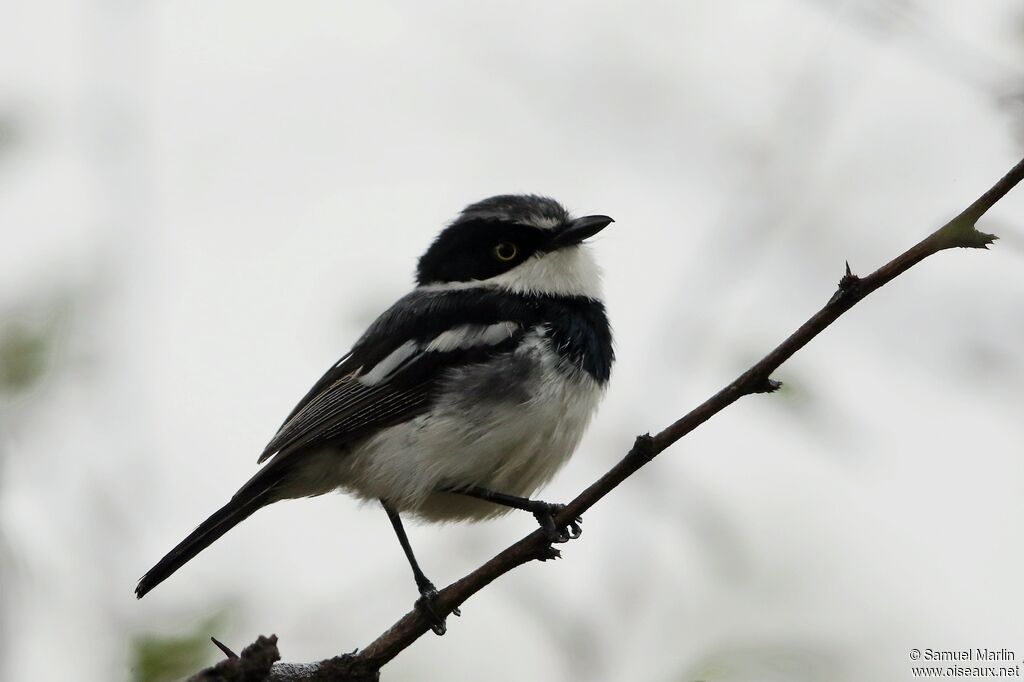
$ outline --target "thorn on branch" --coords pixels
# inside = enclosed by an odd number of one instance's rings
[[[211,636],[210,638],[212,642],[229,660],[234,659],[238,659],[238,655],[231,650],[231,649],[221,642],[214,637]]]
[[[853,273],[847,260],[845,263],[845,272],[839,281],[837,290],[830,299],[828,303],[830,305],[834,304],[845,296],[855,291],[860,283],[860,277]]]
[[[856,286],[856,285],[860,280],[859,276],[855,275],[852,271],[848,261],[845,261],[845,272],[838,284],[839,290],[848,290]]]

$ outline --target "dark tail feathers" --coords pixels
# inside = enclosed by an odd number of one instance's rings
[[[206,520],[174,548],[141,578],[135,590],[136,596],[140,598],[166,579],[205,548],[268,502],[269,490],[246,495],[246,486],[225,505]]]

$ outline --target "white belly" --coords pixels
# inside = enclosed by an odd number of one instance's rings
[[[547,339],[537,338],[534,343],[524,344],[501,370],[482,365],[454,373],[431,412],[388,428],[345,451],[323,452],[304,472],[320,480],[320,492],[337,487],[368,500],[385,499],[400,511],[433,521],[481,519],[504,513],[508,508],[456,494],[436,492],[446,488],[476,486],[515,496],[529,496],[554,476],[576,448],[604,392],[590,376],[580,371],[556,370],[557,355],[546,351]]]

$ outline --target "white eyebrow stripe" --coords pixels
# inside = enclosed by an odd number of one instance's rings
[[[520,326],[514,322],[506,321],[486,326],[466,324],[457,326],[438,335],[425,347],[425,351],[444,352],[478,346],[496,345],[502,341],[511,337]]]
[[[564,221],[560,219],[537,214],[531,214],[523,222],[538,229],[551,230],[563,224]]]
[[[365,385],[376,385],[385,379],[416,353],[420,350],[416,341],[407,341],[401,345],[379,362],[369,371],[358,378],[359,382]]]

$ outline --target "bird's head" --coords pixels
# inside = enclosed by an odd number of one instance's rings
[[[499,195],[470,205],[439,235],[418,262],[417,283],[422,288],[460,288],[476,286],[492,286],[519,293],[580,296],[597,299],[600,295],[600,270],[583,242],[614,221],[609,217],[601,215],[572,218],[564,207],[553,199],[532,195]]]

